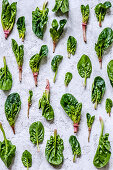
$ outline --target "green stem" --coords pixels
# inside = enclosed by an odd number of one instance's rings
[[[46,0],[45,1],[43,5],[43,11],[44,11],[48,3],[48,1]]]
[[[57,72],[57,71],[56,69],[55,75],[53,81],[55,83]]]
[[[2,123],[0,123],[0,128],[3,134],[4,139],[6,147],[6,155],[8,152],[8,146],[6,137],[5,132],[3,128]]]
[[[74,153],[73,162],[75,162],[76,153],[75,155]]]
[[[86,72],[85,73],[85,77],[84,86],[86,89],[86,85],[87,77]]]
[[[29,170],[29,166],[27,161],[27,170]]]
[[[101,117],[99,117],[100,122],[101,126],[101,132],[100,139],[102,135],[103,136],[104,124],[104,123]]]
[[[71,56],[70,52],[69,54],[68,52],[68,58],[72,57]]]
[[[5,55],[3,58],[4,66],[5,78],[6,80],[6,60]]]
[[[38,138],[37,140],[37,145],[38,153],[40,151],[39,147]]]
[[[57,130],[55,128],[54,132],[54,136],[55,142],[54,142],[55,154],[56,156],[56,146],[57,138],[56,140],[57,134]]]
[[[100,12],[99,19],[99,25],[101,28],[101,14]]]
[[[95,111],[97,108],[98,103],[97,102],[97,98],[94,106]]]

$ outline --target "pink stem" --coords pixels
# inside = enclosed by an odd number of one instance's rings
[[[83,39],[85,43],[86,41],[86,28],[87,24],[86,23],[82,23],[83,35]]]
[[[21,83],[22,79],[22,68],[23,67],[19,66],[19,80]]]
[[[102,69],[102,59],[100,58],[99,57],[100,69]]]
[[[8,38],[10,31],[8,30],[4,30],[5,38],[6,40]]]
[[[46,85],[45,90],[49,92],[50,90],[50,86],[49,81],[50,80],[46,79]]]
[[[74,128],[74,133],[77,133],[79,125],[77,124],[79,123],[75,123],[73,124]]]
[[[35,83],[35,86],[37,86],[37,80],[38,72],[34,72],[33,75]]]

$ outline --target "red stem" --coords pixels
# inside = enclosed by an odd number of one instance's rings
[[[86,41],[86,28],[87,24],[86,23],[82,23],[83,35],[83,39],[85,43]]]
[[[19,66],[19,80],[21,83],[22,79],[22,66]]]
[[[55,52],[56,44],[55,40],[54,42],[53,40],[53,54]]]
[[[90,140],[91,128],[88,128],[88,133],[89,131],[88,138],[88,143]]]
[[[79,125],[77,124],[79,123],[75,123],[73,124],[74,128],[74,133],[77,133]]]
[[[50,80],[46,79],[46,85],[45,89],[46,91],[50,91],[50,86],[49,81]]]
[[[37,82],[38,72],[34,72],[33,75],[35,83],[35,86],[37,86]]]
[[[13,124],[11,127],[13,131],[14,135],[15,133],[15,126]]]
[[[4,30],[5,38],[6,39],[7,39],[10,33],[10,31],[8,30]]]
[[[100,58],[99,57],[100,69],[102,69],[102,59]]]

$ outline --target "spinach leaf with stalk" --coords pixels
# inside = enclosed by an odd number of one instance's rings
[[[21,17],[19,17],[17,21],[17,27],[19,35],[19,38],[22,38],[22,42],[24,42],[26,29],[25,22],[25,17],[23,16]]]
[[[19,113],[21,108],[21,104],[20,95],[17,93],[13,93],[9,95],[6,100],[5,105],[5,113],[7,120],[9,123],[9,124],[11,127],[15,135],[15,122],[17,117]]]
[[[2,25],[5,36],[5,39],[7,39],[13,28],[15,22],[17,7],[16,9],[17,2],[14,2],[10,5],[8,1],[9,0],[3,0],[2,2],[2,6],[1,21]]]
[[[30,140],[33,144],[37,144],[37,148],[39,152],[40,151],[39,147],[39,143],[43,142],[44,138],[44,128],[43,124],[39,121],[32,123],[29,129],[30,139]]]
[[[71,54],[74,55],[76,50],[77,42],[77,41],[73,36],[69,36],[68,40],[67,41],[67,46],[68,58],[70,58]]]
[[[96,76],[92,85],[91,99],[94,104],[95,102],[95,104],[94,108],[97,109],[97,105],[100,104],[104,95],[106,87],[104,79],[103,79],[99,76],[97,76],[97,78]]]
[[[98,119],[100,120],[101,128],[101,133],[100,135],[98,147],[95,155],[93,161],[94,166],[97,168],[102,168],[106,166],[109,161],[110,157],[111,157],[110,146],[110,142],[108,140],[109,135],[107,132],[104,136],[103,133],[104,127],[104,123],[101,117]]]
[[[42,45],[40,50],[39,54],[34,54],[36,55],[32,56],[29,62],[29,65],[33,73],[34,80],[35,82],[35,86],[37,86],[37,79],[39,71],[42,58],[47,57],[48,53],[48,49],[47,45]]]
[[[29,169],[30,166],[31,168],[32,164],[32,156],[30,152],[26,150],[25,150],[22,155],[21,159],[24,166],[27,167],[27,170]]]
[[[10,90],[12,87],[12,74],[10,72],[6,63],[6,59],[7,58],[3,57],[4,67],[2,68],[0,68],[0,89],[6,91]]]
[[[63,95],[60,101],[60,103],[62,107],[66,113],[71,119],[73,122],[74,129],[74,133],[77,133],[78,129],[81,116],[82,104],[83,103],[78,103],[78,102],[74,96],[71,94],[67,93]]]
[[[68,85],[72,79],[72,73],[68,72],[65,74],[65,81],[64,79],[65,86],[69,86]]]
[[[54,118],[54,112],[52,106],[50,104],[50,87],[49,80],[46,80],[46,85],[45,92],[44,92],[42,97],[39,101],[39,109],[42,109],[42,117],[43,115],[46,119],[47,120],[53,120]]]
[[[32,104],[32,100],[33,92],[34,91],[30,90],[29,91],[28,104],[28,109],[27,116],[29,119],[29,110]]]
[[[17,42],[13,39],[12,40],[12,49],[14,53],[17,63],[19,71],[19,80],[21,83],[22,79],[22,69],[23,63],[24,49],[24,45],[22,45],[18,46]]]
[[[11,141],[9,141],[6,137],[5,132],[1,123],[0,124],[0,130],[1,130],[3,134],[4,140],[2,143],[0,140],[0,157],[2,161],[3,161],[7,168],[9,168],[11,165],[13,161],[14,156],[15,158],[16,146],[11,143]]]
[[[113,103],[111,99],[109,98],[107,98],[106,101],[105,107],[106,111],[109,115],[110,117],[111,113],[111,108],[113,107]]]
[[[81,149],[80,144],[75,136],[72,135],[71,137],[70,135],[69,142],[72,148],[73,156],[74,154],[73,162],[75,162],[76,155],[78,158],[81,154]]]
[[[64,57],[60,55],[56,55],[56,57],[55,55],[51,62],[51,66],[52,70],[56,73],[55,74],[53,81],[55,84],[56,78],[56,77],[58,70],[59,65],[61,62],[63,58]]]
[[[82,21],[82,25],[83,33],[83,38],[84,42],[88,41],[86,39],[86,29],[89,18],[90,8],[89,10],[89,5],[83,6],[85,5],[81,5]]]
[[[92,66],[90,58],[86,55],[84,55],[86,54],[82,55],[77,65],[78,72],[81,77],[84,78],[85,78],[84,87],[86,87],[86,82],[88,77],[89,79],[92,72]]]
[[[64,27],[67,21],[66,19],[60,20],[59,25],[56,19],[55,18],[52,22],[52,28],[50,28],[50,34],[52,38],[53,42],[53,52],[54,54],[57,43],[61,36],[64,30]]]
[[[38,38],[43,39],[44,34],[44,30],[47,24],[48,18],[48,14],[49,10],[50,9],[46,8],[48,2],[46,0],[45,3],[44,2],[42,10],[41,10],[37,7],[35,11],[32,12],[32,29],[35,34]]]
[[[90,141],[90,137],[93,121],[94,123],[95,117],[96,116],[91,116],[88,112],[86,115],[87,120],[88,132],[89,132],[88,139],[88,143]]]
[[[48,139],[47,142],[45,150],[45,156],[48,162],[53,165],[60,165],[63,161],[63,157],[64,159],[63,154],[64,146],[63,141],[57,133],[57,131],[55,128],[54,132],[54,136],[51,136],[49,141]]]
[[[95,45],[95,50],[98,57],[99,62],[100,64],[100,68],[102,68],[102,56],[105,50],[107,50],[110,45],[112,44],[113,40],[113,30],[110,28],[108,27],[104,29],[100,34],[98,38],[98,40],[96,44]]]
[[[99,26],[101,27],[102,26],[101,23],[104,19],[107,11],[112,5],[111,4],[109,1],[104,2],[106,3],[101,3],[97,4],[95,8],[95,12],[97,19],[99,22]]]
[[[113,60],[112,60],[108,63],[107,68],[107,72],[112,88],[113,86]]]
[[[68,0],[55,0],[55,5],[52,11],[54,12],[58,12],[59,10],[63,13],[65,13],[69,11],[69,4]]]

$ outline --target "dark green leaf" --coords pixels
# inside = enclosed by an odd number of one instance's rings
[[[25,17],[23,16],[19,18],[18,17],[17,23],[17,27],[19,34],[19,38],[22,38],[22,41],[24,41],[26,29],[25,24]]]
[[[45,156],[48,162],[53,165],[60,165],[63,161],[63,153],[64,147],[63,140],[59,137],[61,136],[57,135],[57,130],[54,130],[54,136],[51,136],[49,141],[48,139],[47,142],[45,150]]]
[[[112,60],[108,63],[107,68],[107,72],[110,82],[113,88],[113,60]]]
[[[32,156],[30,152],[26,150],[25,150],[22,155],[21,159],[24,166],[28,168],[27,169],[32,166]]]
[[[72,79],[72,73],[68,72],[65,74],[65,81],[64,79],[65,86],[69,86],[68,85]]]
[[[89,18],[90,8],[89,10],[89,5],[83,6],[85,5],[81,5],[81,9],[82,17],[82,22],[86,24],[87,24]]]
[[[105,92],[106,87],[105,86],[105,82],[102,78],[98,76],[97,78],[96,76],[92,85],[92,89],[91,98],[92,102],[95,103],[95,109],[96,109],[98,104],[101,103],[103,96]]]
[[[111,109],[113,107],[113,103],[111,99],[109,98],[107,98],[106,101],[105,107],[106,111],[109,115],[110,117]]]
[[[37,148],[39,152],[39,143],[43,142],[44,138],[44,128],[43,124],[39,121],[32,123],[29,129],[30,139],[30,140],[33,144],[37,144]]]
[[[0,69],[0,89],[6,91],[11,89],[12,87],[12,75],[9,70],[7,65],[6,64],[6,60],[4,56],[3,61],[4,63],[4,67]]]
[[[71,53],[73,55],[74,55],[76,50],[77,43],[76,39],[72,36],[69,36],[67,43],[67,47],[68,57],[70,58]]]
[[[90,127],[90,130],[95,119],[95,116],[91,116],[88,112],[86,115],[87,121],[87,125],[89,129]]]
[[[58,10],[61,10],[62,13],[65,13],[69,11],[69,4],[68,0],[55,0],[55,5],[52,11],[54,12],[58,12]]]

